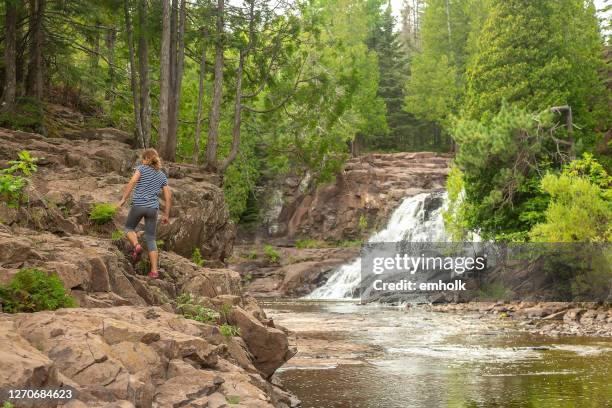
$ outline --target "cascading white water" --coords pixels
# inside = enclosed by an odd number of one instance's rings
[[[425,201],[441,197],[445,204],[447,195],[438,193],[424,193],[406,198],[393,213],[386,227],[369,238],[368,242],[397,242],[401,241],[414,242],[444,242],[448,240],[446,234],[442,214],[444,205],[440,205],[431,211],[427,211]],[[344,265],[335,271],[325,284],[305,297],[307,299],[327,299],[331,300],[346,299],[351,299],[359,286],[361,275],[361,257],[352,262]]]

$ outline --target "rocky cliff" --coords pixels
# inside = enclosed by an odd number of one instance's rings
[[[332,240],[352,239],[366,236],[371,231],[382,227],[402,198],[424,192],[444,188],[450,160],[450,155],[425,152],[405,153],[374,153],[350,159],[333,183],[320,186],[313,191],[304,191],[304,182],[291,178],[286,179],[283,187],[280,191],[267,193],[272,207],[276,206],[277,211],[268,211],[267,222],[269,234],[277,236],[298,237]]]
[[[254,299],[243,294],[239,273],[223,267],[222,261],[231,253],[235,231],[216,177],[192,166],[170,163],[165,164],[174,194],[170,225],[159,227],[159,237],[164,241],[160,255],[161,280],[146,278],[143,264],[133,265],[125,254],[123,240],[111,237],[114,230],[121,229],[127,209],[121,210],[109,224],[97,225],[89,221],[88,215],[94,203],[116,203],[137,159],[137,152],[129,146],[129,135],[115,129],[74,129],[58,138],[0,129],[0,168],[24,149],[39,158],[38,171],[32,176],[26,191],[28,198],[17,210],[0,201],[0,284],[8,281],[22,267],[35,267],[58,275],[80,307],[72,309],[12,315],[0,313],[0,391],[10,388],[71,388],[77,398],[63,406],[78,407],[220,407],[229,405],[247,407],[295,407],[299,402],[270,381],[274,372],[296,352],[289,348],[285,331],[268,318]],[[213,310],[231,310],[223,317],[240,331],[236,335],[222,335],[218,326],[189,320],[178,314],[176,296],[186,292],[191,293]],[[17,406],[60,406],[60,401],[12,401]],[[188,259],[196,247],[202,253],[207,267],[197,265]]]

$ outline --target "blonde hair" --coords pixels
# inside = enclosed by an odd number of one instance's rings
[[[141,156],[141,160],[143,164],[148,165],[152,167],[158,171],[161,169],[162,163],[161,159],[158,154],[156,150],[152,148],[144,150]]]

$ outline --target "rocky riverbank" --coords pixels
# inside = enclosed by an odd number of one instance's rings
[[[528,332],[549,336],[561,336],[565,335],[601,337],[612,337],[612,309],[609,304],[565,302],[513,302],[503,303],[481,302],[473,302],[469,303],[459,303],[439,304],[428,306],[432,311],[446,313],[455,313],[476,312],[486,316],[491,316],[503,319],[511,319],[517,321],[521,329]]]
[[[0,284],[6,284],[22,268],[36,268],[59,277],[67,291],[76,301],[78,308],[22,314],[0,314],[0,389],[33,388],[72,388],[77,398],[63,406],[74,407],[220,407],[229,405],[247,407],[294,407],[300,402],[283,390],[274,376],[275,371],[296,353],[289,346],[285,330],[268,318],[255,300],[244,294],[239,273],[225,267],[224,261],[231,254],[235,232],[217,177],[190,165],[164,163],[174,195],[170,225],[159,227],[161,279],[153,280],[146,277],[147,260],[133,265],[125,254],[120,231],[128,209],[122,209],[107,223],[99,225],[89,220],[89,213],[95,204],[116,202],[138,156],[129,144],[130,135],[115,129],[84,129],[76,126],[54,137],[0,129],[0,164],[2,168],[23,149],[38,159],[38,171],[31,176],[25,191],[27,198],[17,209],[0,202]],[[203,307],[224,317],[203,322],[185,318],[177,297],[187,292]],[[15,407],[61,406],[59,401],[11,400]],[[199,250],[205,266],[190,259],[195,250]],[[232,331],[222,331],[221,323],[231,325]]]

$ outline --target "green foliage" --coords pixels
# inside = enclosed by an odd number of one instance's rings
[[[5,401],[2,407],[5,408],[14,408],[14,405],[10,402],[6,401],[6,403]]]
[[[41,104],[32,98],[26,97],[22,98],[17,98],[15,107],[12,112],[0,112],[0,127],[29,132],[40,133],[43,127],[43,112]]]
[[[216,323],[219,318],[219,313],[212,309],[205,307],[200,304],[201,300],[193,296],[187,292],[183,292],[176,300],[178,309],[185,318],[209,324]]]
[[[468,68],[467,93],[465,112],[469,117],[477,119],[489,118],[499,111],[504,101],[519,105],[528,111],[537,112],[548,109],[553,106],[571,105],[574,116],[574,121],[581,124],[582,134],[593,128],[605,113],[606,93],[598,71],[604,66],[599,29],[592,2],[580,0],[544,0],[527,3],[521,0],[492,0],[490,12],[478,40],[477,51]]]
[[[326,245],[325,241],[316,240],[311,238],[307,238],[303,239],[295,240],[294,244],[295,248],[301,249],[318,248],[322,248]]]
[[[591,183],[605,191],[610,189],[612,186],[612,176],[610,176],[601,164],[596,160],[592,154],[588,153],[584,153],[581,159],[577,159],[572,161],[565,166],[564,165],[563,174],[572,177],[581,177],[586,179]]]
[[[158,249],[163,249],[164,245],[165,245],[165,241],[161,239],[157,239],[159,240],[156,240],[156,245]]]
[[[27,185],[27,178],[37,171],[37,167],[36,163],[39,159],[30,155],[28,151],[24,150],[18,153],[18,160],[8,161],[9,167],[0,171],[0,197],[7,202],[8,206],[14,208],[19,206],[24,200],[24,190]]]
[[[280,259],[280,255],[278,252],[272,245],[267,244],[263,246],[263,251],[266,257],[270,262],[275,263],[279,261]]]
[[[451,208],[456,218],[455,227],[480,233],[484,239],[517,240],[524,240],[532,226],[543,220],[543,214],[549,198],[540,189],[538,175],[545,172],[551,165],[547,152],[550,114],[534,115],[514,106],[503,106],[501,111],[489,121],[456,120],[453,130],[453,137],[461,147],[455,159],[455,165],[461,174],[461,181],[457,181],[456,174],[449,182],[457,184],[462,183],[464,194],[460,207],[456,207],[459,191],[457,185],[452,188]],[[461,232],[454,231],[455,235]]]
[[[446,184],[448,201],[447,208],[443,211],[443,216],[445,224],[445,229],[453,241],[461,241],[467,239],[469,228],[465,219],[464,208],[463,204],[464,198],[464,184],[462,172],[457,166],[453,165],[449,172]]]
[[[36,163],[39,159],[32,156],[28,151],[24,150],[18,153],[18,159],[7,162],[11,166],[6,169],[2,170],[3,173],[11,174],[20,173],[25,176],[30,176],[37,171],[37,167]]]
[[[542,179],[541,184],[542,189],[551,196],[551,200],[545,212],[546,221],[534,226],[529,235],[533,241],[546,242],[612,242],[612,190],[609,186],[604,192],[599,186],[591,183],[588,179],[566,174],[575,171],[567,170],[561,175],[548,174]],[[597,176],[608,176],[602,174]]]
[[[240,396],[238,395],[227,395],[226,398],[228,404],[235,405],[240,403]]]
[[[125,232],[122,230],[118,229],[114,231],[113,231],[111,235],[111,240],[114,241],[118,241],[122,240],[125,236]]]
[[[353,240],[347,240],[331,241],[318,240],[311,238],[304,238],[306,239],[295,240],[294,246],[299,249],[320,248],[345,248],[358,247],[363,244],[363,240],[359,239]]]
[[[193,250],[191,258],[192,262],[201,267],[204,266],[204,260],[201,254],[200,249],[196,247]]]
[[[141,274],[146,275],[150,272],[151,267],[150,262],[146,259],[141,259],[136,266],[136,268]]]
[[[240,329],[236,326],[225,323],[221,325],[220,324],[219,329],[223,336],[228,337],[240,336]]]
[[[0,297],[2,301],[2,308],[5,313],[34,312],[46,310],[55,310],[64,307],[75,307],[74,299],[67,294],[61,281],[57,275],[50,275],[43,271],[35,268],[24,268],[17,272],[10,282],[5,286],[0,287]]]
[[[473,42],[479,35],[483,21],[488,11],[488,0],[458,0],[451,2],[444,0],[429,0],[422,17],[421,42],[422,51],[413,56],[410,67],[411,73],[406,89],[405,108],[416,116],[445,127],[449,126],[450,116],[457,113],[465,95],[465,75],[467,62],[473,52]],[[447,6],[451,7],[447,13]]]
[[[362,214],[359,219],[358,226],[360,232],[363,233],[367,231],[368,227],[368,225],[367,218]]]
[[[117,209],[113,204],[105,203],[98,203],[94,204],[89,214],[89,220],[96,224],[100,225],[105,224],[111,221],[115,215]]]
[[[219,310],[220,317],[221,317],[223,322],[225,323],[229,323],[231,316],[233,312],[233,306],[230,304],[226,303],[222,304]]]
[[[16,208],[24,200],[23,191],[27,183],[26,179],[20,176],[15,176],[8,174],[0,174],[0,195],[4,201],[6,201],[9,207]]]

